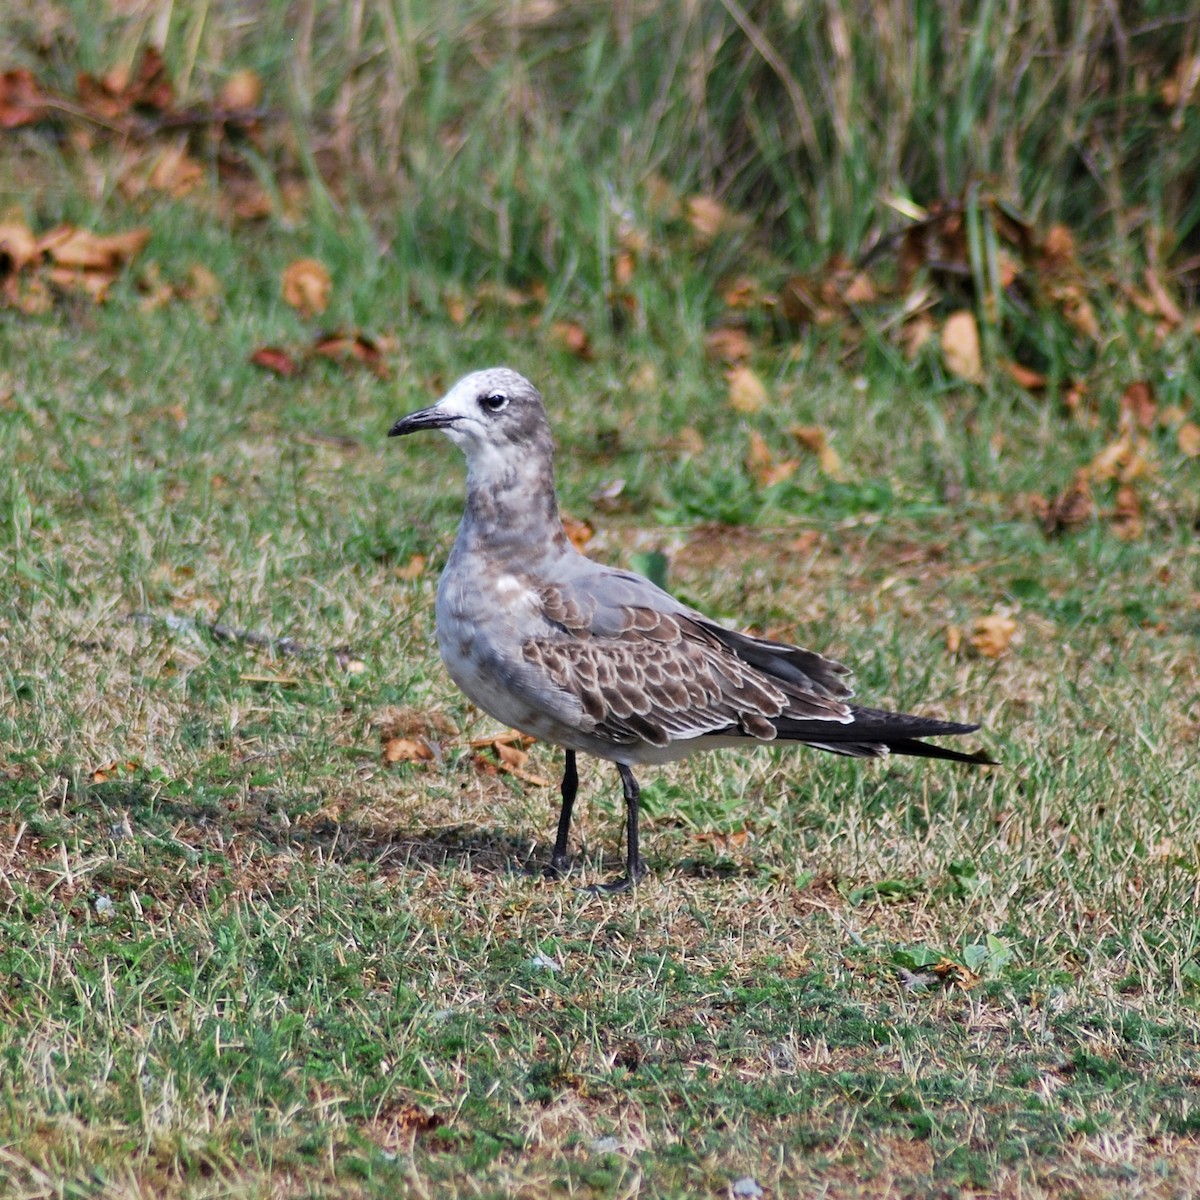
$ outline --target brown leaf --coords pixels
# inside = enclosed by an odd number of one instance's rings
[[[379,346],[371,339],[360,333],[350,334],[335,331],[317,336],[309,352],[313,356],[325,358],[343,365],[359,363],[367,367],[379,378],[385,378],[389,375]]]
[[[391,737],[383,741],[382,753],[384,763],[432,761],[435,756],[428,743],[422,738]]]
[[[789,432],[801,446],[818,458],[819,465],[823,473],[836,480],[844,480],[844,472],[840,457],[829,443],[825,430],[818,426],[795,425],[789,428]]]
[[[798,466],[797,460],[787,460],[779,461],[774,459],[761,434],[755,430],[751,430],[749,437],[750,444],[746,460],[746,469],[760,487],[767,488],[784,481],[794,473]]]
[[[1030,391],[1037,391],[1043,389],[1047,383],[1047,379],[1045,375],[1016,361],[1008,360],[1001,360],[1000,365],[1005,370],[1018,386]]]
[[[763,289],[757,280],[749,276],[741,276],[723,288],[721,293],[722,299],[727,307],[737,309],[760,308],[764,300]]]
[[[974,315],[969,310],[960,310],[948,316],[942,330],[941,343],[944,362],[950,373],[969,382],[978,383],[983,379],[979,331]]]
[[[1134,540],[1141,536],[1144,526],[1141,503],[1136,491],[1132,486],[1126,484],[1118,488],[1113,512],[1111,516],[1112,527],[1117,536],[1126,541]]]
[[[39,240],[38,249],[60,267],[85,271],[114,272],[131,260],[142,250],[151,235],[148,228],[139,228],[115,235],[100,235],[70,226],[61,226],[46,234]]]
[[[1157,405],[1152,386],[1148,381],[1138,381],[1129,385],[1120,399],[1120,410],[1123,420],[1127,420],[1147,430],[1152,429],[1156,423]]]
[[[952,624],[946,627],[945,636],[947,651],[952,655],[957,654],[961,647],[963,636],[963,631],[959,626]]]
[[[900,332],[900,338],[907,359],[911,361],[916,358],[920,351],[932,338],[936,330],[936,325],[932,316],[927,312],[921,312],[903,323]]]
[[[1158,313],[1170,325],[1174,327],[1182,324],[1184,320],[1184,314],[1167,292],[1153,267],[1145,268],[1144,277],[1145,281]]]
[[[270,346],[264,346],[254,351],[249,360],[251,364],[271,372],[284,378],[289,378],[296,374],[298,366],[294,359],[284,350],[278,347]]]
[[[732,215],[727,207],[711,195],[698,194],[689,197],[686,202],[687,220],[701,241],[710,242],[733,223]]]
[[[549,331],[551,338],[570,353],[582,359],[589,359],[593,356],[589,335],[582,325],[573,321],[556,321],[551,324]]]
[[[1177,432],[1177,444],[1181,453],[1190,458],[1200,457],[1200,426],[1194,422],[1188,421],[1181,425]]]
[[[221,108],[228,110],[252,109],[258,106],[262,97],[262,84],[258,75],[251,69],[241,69],[233,73],[222,86],[218,94],[218,103]]]
[[[630,250],[623,250],[618,252],[614,259],[613,266],[613,281],[616,287],[621,288],[627,287],[631,283],[636,271],[637,256]]]
[[[995,659],[1000,657],[1008,648],[1018,628],[1017,623],[1012,617],[997,613],[980,618],[975,621],[970,643],[974,650],[982,656]]]
[[[743,328],[731,326],[719,326],[705,335],[705,355],[711,360],[724,361],[731,364],[743,362],[749,358],[754,348],[749,334]]]
[[[417,579],[425,570],[427,561],[426,556],[419,554],[413,554],[403,566],[397,566],[393,568],[393,573],[396,578],[405,581],[411,581]]]
[[[675,450],[682,454],[695,456],[700,454],[704,451],[705,445],[704,439],[698,430],[691,426],[685,426],[678,431],[676,436],[670,444],[670,448]]]
[[[878,299],[878,294],[874,284],[866,272],[861,271],[856,273],[840,294],[843,300],[847,305],[859,306],[873,303]]]
[[[20,272],[24,267],[37,260],[40,253],[37,240],[30,229],[22,223],[14,221],[0,222],[0,277],[12,273]]]
[[[1071,484],[1052,500],[1048,501],[1039,495],[1030,498],[1031,509],[1041,522],[1045,533],[1051,535],[1081,526],[1091,520],[1096,513],[1091,491],[1089,472],[1085,467],[1077,470]]]
[[[765,386],[755,372],[747,365],[735,365],[726,371],[726,379],[729,386],[728,403],[735,411],[745,414],[752,414],[757,412],[767,404],[769,397]]]
[[[204,180],[204,169],[199,162],[189,156],[182,145],[164,150],[158,159],[149,177],[149,186],[155,190],[167,193],[176,198],[182,197],[192,191]]]
[[[0,129],[12,129],[38,122],[45,114],[44,98],[31,71],[21,68],[0,73]]]
[[[1049,229],[1042,243],[1041,252],[1043,265],[1050,269],[1062,268],[1072,265],[1075,260],[1075,241],[1071,230],[1063,224],[1054,224]]]
[[[328,270],[320,261],[310,258],[301,258],[290,263],[284,272],[282,282],[282,293],[284,301],[303,315],[310,317],[324,312],[328,304],[332,281]]]
[[[576,550],[581,552],[594,535],[593,527],[587,521],[574,518],[564,513],[561,518],[564,529],[569,540]]]

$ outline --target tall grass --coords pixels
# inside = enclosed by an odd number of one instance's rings
[[[352,201],[372,207],[402,250],[438,273],[548,278],[603,290],[614,226],[644,205],[643,183],[657,173],[682,191],[714,192],[750,216],[752,235],[774,254],[801,268],[838,251],[852,255],[898,221],[890,203],[929,205],[981,184],[1037,221],[1063,220],[1107,259],[1126,264],[1134,253],[1182,265],[1200,249],[1200,107],[1182,80],[1200,47],[1200,16],[1185,4],[1093,5],[1003,0],[945,4],[924,0],[688,0],[675,6],[634,0],[567,4],[549,0],[381,0],[152,4],[146,0],[99,13],[94,5],[58,5],[50,16],[0,18],[17,59],[69,74],[131,61],[144,41],[161,41],[176,80],[195,98],[211,94],[234,68],[250,66],[264,76],[269,102],[289,119],[288,147],[329,187],[333,211]]]

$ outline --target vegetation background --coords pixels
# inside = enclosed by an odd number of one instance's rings
[[[498,1195],[1177,1196],[1200,1191],[1200,554],[1200,18],[1190,5],[691,0],[685,4],[113,1],[5,8],[0,32],[0,1193],[17,1197]],[[614,901],[542,880],[560,760],[473,712],[445,677],[432,644],[432,595],[461,504],[461,467],[444,445],[387,444],[386,428],[468,370],[503,360],[541,384],[561,443],[560,485],[572,535],[596,557],[646,570],[716,617],[823,649],[854,665],[866,701],[977,719],[1000,770],[846,762],[815,754],[712,755],[646,778],[648,883]],[[586,764],[579,878],[612,871],[621,814],[615,775]]]

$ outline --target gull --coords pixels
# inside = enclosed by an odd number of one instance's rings
[[[502,723],[566,750],[560,812],[549,874],[560,877],[569,868],[568,837],[578,783],[577,754],[588,754],[617,764],[626,810],[626,871],[623,877],[587,890],[606,893],[625,892],[645,875],[639,850],[639,790],[633,767],[663,763],[713,748],[793,742],[842,755],[876,758],[892,752],[971,763],[991,763],[981,752],[965,753],[921,741],[924,737],[972,733],[978,726],[852,705],[847,667],[814,651],[728,629],[678,600],[643,576],[596,562],[577,551],[564,533],[556,497],[551,430],[540,393],[525,377],[503,366],[475,372],[459,380],[438,403],[403,417],[390,428],[389,437],[439,429],[464,452],[468,464],[465,514],[438,586],[435,611],[438,647],[450,677],[474,704]]]

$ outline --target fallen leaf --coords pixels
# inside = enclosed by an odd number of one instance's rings
[[[1179,427],[1177,434],[1177,444],[1181,453],[1190,458],[1200,457],[1200,425],[1189,420]]]
[[[932,316],[926,312],[921,312],[904,323],[900,331],[900,339],[907,359],[911,361],[916,358],[920,351],[932,338],[936,330],[936,324]]]
[[[798,466],[797,460],[787,460],[779,461],[774,458],[766,444],[765,440],[757,430],[751,430],[749,437],[749,448],[745,464],[748,472],[760,487],[767,488],[784,481],[794,473]]]
[[[156,162],[148,181],[151,188],[179,198],[194,190],[204,179],[204,169],[199,162],[189,156],[182,145],[164,150]]]
[[[1135,489],[1127,484],[1118,488],[1111,520],[1113,530],[1120,539],[1128,541],[1135,540],[1141,536],[1144,526],[1141,502]]]
[[[856,273],[841,293],[842,300],[848,305],[864,305],[874,303],[878,297],[877,291],[872,281],[867,273],[861,271]]]
[[[975,651],[985,657],[996,659],[1000,657],[1008,648],[1018,628],[1017,623],[1012,617],[997,613],[976,619],[970,642]]]
[[[1184,322],[1184,314],[1170,296],[1153,268],[1149,266],[1145,268],[1144,277],[1148,289],[1156,307],[1158,314],[1172,326],[1178,326]]]
[[[434,752],[423,738],[391,737],[383,741],[382,754],[384,763],[432,761],[435,757]]]
[[[768,394],[765,386],[755,372],[747,365],[734,365],[725,373],[729,388],[728,403],[735,411],[745,414],[752,414],[757,412],[768,403]]]
[[[1031,509],[1041,522],[1045,533],[1051,535],[1081,526],[1091,520],[1095,514],[1088,468],[1082,468],[1076,471],[1073,482],[1050,502],[1040,496],[1030,497]]]
[[[704,439],[698,430],[691,426],[685,426],[678,431],[676,436],[670,444],[670,448],[682,454],[695,456],[700,454],[704,451],[705,445]]]
[[[706,356],[711,360],[723,361],[731,364],[743,362],[751,356],[753,344],[749,335],[744,329],[734,326],[720,326],[706,333],[704,341]]]
[[[1157,405],[1151,384],[1147,381],[1138,381],[1129,385],[1120,399],[1120,411],[1123,419],[1128,419],[1144,429],[1152,429],[1156,423]]]
[[[948,652],[953,655],[957,654],[961,647],[963,636],[963,631],[959,626],[953,624],[946,626],[945,635],[946,647]]]
[[[405,581],[411,581],[417,579],[425,570],[427,562],[426,556],[414,553],[404,565],[393,568],[393,573],[396,578]]]
[[[23,268],[37,260],[40,253],[37,239],[29,228],[21,222],[0,222],[0,276],[13,272],[20,272]]]
[[[317,336],[310,350],[310,354],[343,364],[356,362],[368,367],[378,378],[386,378],[388,374],[379,346],[371,339],[360,333],[350,334],[332,332]]]
[[[941,344],[944,361],[950,373],[969,382],[978,383],[983,379],[980,342],[978,328],[974,315],[969,310],[960,310],[947,317],[941,333]]]
[[[843,466],[839,456],[829,443],[824,429],[818,426],[809,426],[797,425],[789,428],[789,433],[803,447],[809,452],[817,456],[819,465],[823,473],[835,480],[842,480],[844,476]]]
[[[732,219],[729,209],[712,195],[698,194],[688,197],[686,204],[687,221],[701,240],[707,242],[716,238],[721,232],[732,224]]]
[[[218,102],[221,108],[229,110],[251,109],[258,106],[262,97],[262,83],[255,71],[248,69],[241,69],[233,73],[222,86],[218,94]]]
[[[762,288],[758,281],[749,276],[740,276],[724,288],[721,294],[723,301],[727,307],[737,309],[758,308],[762,306],[764,297]]]
[[[619,288],[623,288],[629,285],[636,273],[636,256],[631,250],[621,250],[615,257],[613,264],[613,282]]]
[[[294,359],[284,350],[278,347],[270,346],[265,346],[254,351],[249,360],[251,364],[271,372],[284,378],[291,378],[298,370],[298,366]]]
[[[1001,360],[1001,366],[1017,385],[1030,391],[1037,391],[1043,389],[1047,383],[1047,379],[1045,375],[1018,362],[1010,360]]]
[[[574,518],[563,513],[561,520],[568,539],[575,549],[581,552],[594,535],[593,527],[587,521]]]
[[[13,129],[38,122],[45,114],[44,98],[31,71],[21,68],[0,73],[0,128]]]
[[[569,352],[582,359],[589,359],[593,356],[589,335],[582,325],[573,321],[556,321],[551,324],[549,332],[552,339]]]
[[[60,226],[39,238],[38,248],[60,267],[83,271],[114,272],[131,260],[142,250],[151,235],[148,228],[139,228],[115,235],[100,235],[70,226]]]
[[[1072,265],[1075,259],[1075,239],[1070,229],[1062,224],[1054,224],[1049,229],[1042,243],[1041,252],[1043,265],[1049,269],[1060,268]]]
[[[305,316],[313,316],[324,312],[328,305],[332,282],[329,272],[320,261],[310,258],[301,258],[290,263],[284,272],[282,282],[282,294],[285,302]]]

